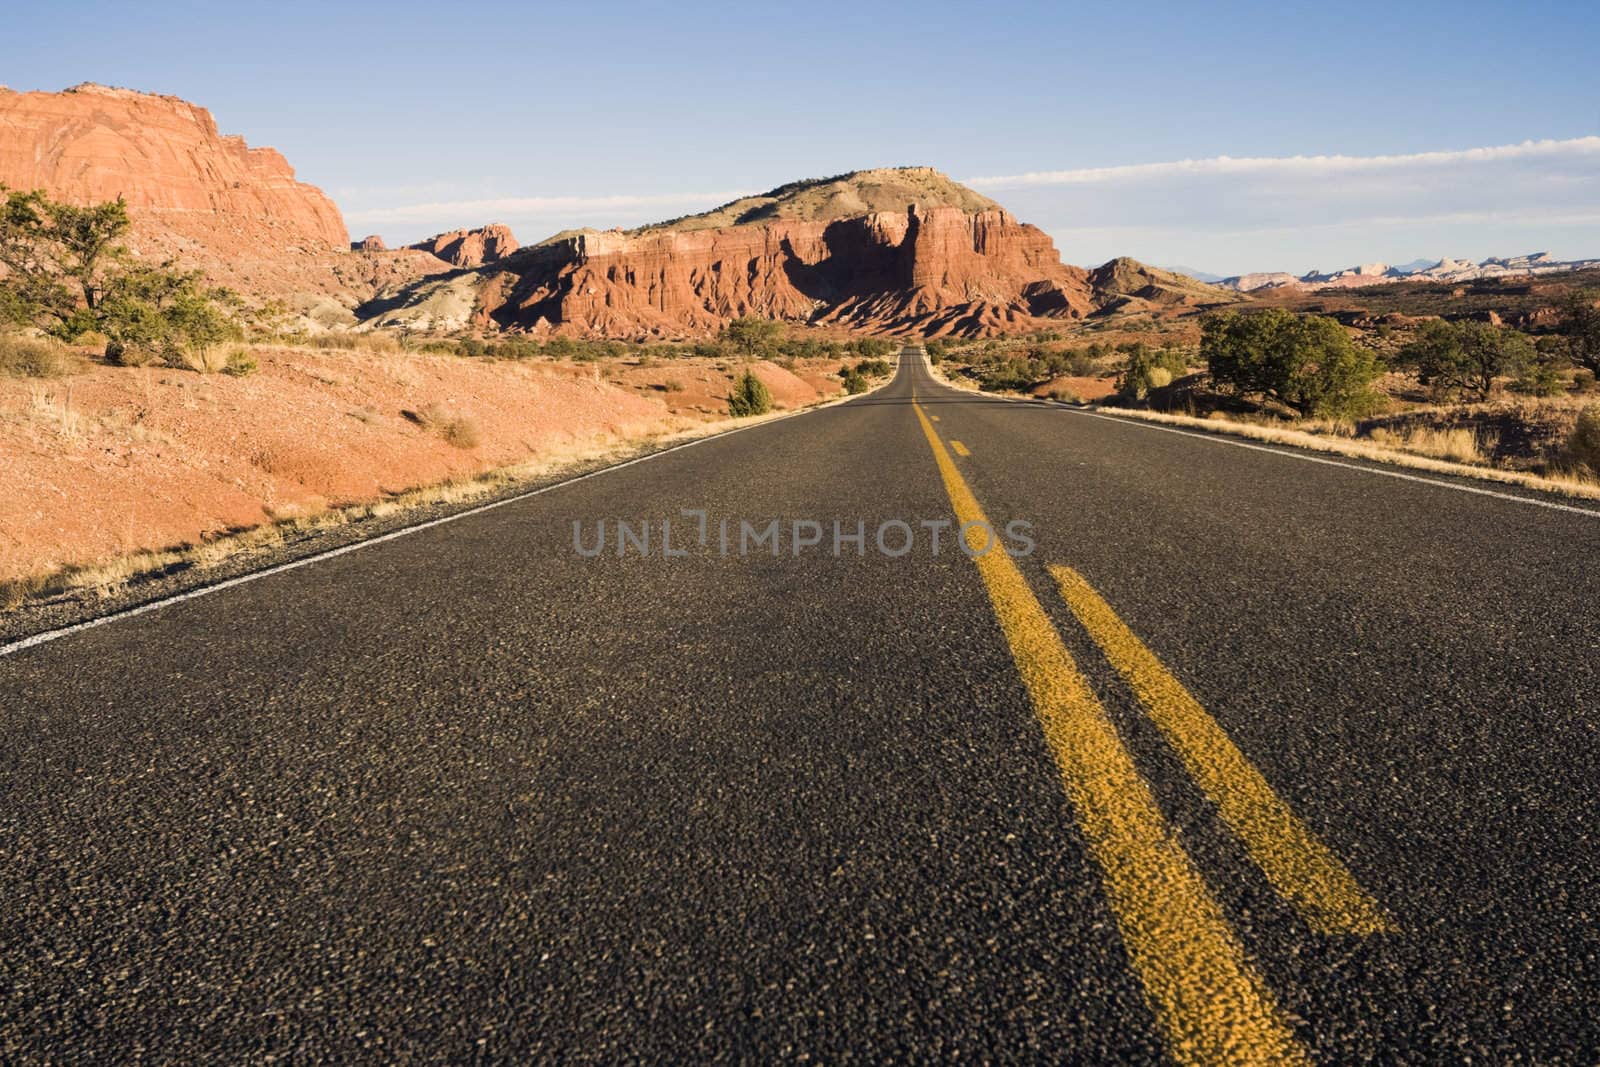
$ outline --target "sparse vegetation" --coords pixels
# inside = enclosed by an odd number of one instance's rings
[[[40,191],[20,192],[0,188],[6,199],[0,209],[0,260],[7,272],[0,284],[0,315],[10,322],[36,325],[59,339],[71,341],[93,334],[105,336],[107,361],[117,365],[142,365],[154,362],[203,370],[212,367],[210,348],[240,333],[230,309],[237,303],[227,291],[204,287],[200,274],[178,271],[170,263],[157,267],[134,263],[116,241],[128,230],[129,218],[121,199],[83,207],[52,201]]]

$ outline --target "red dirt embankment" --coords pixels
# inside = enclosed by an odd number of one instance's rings
[[[725,399],[739,364],[688,358],[648,364],[495,361],[436,355],[258,347],[247,352],[260,369],[244,377],[155,368],[116,368],[93,364],[83,373],[52,380],[0,379],[0,581],[144,550],[194,543],[221,532],[340,505],[373,501],[404,490],[534,460],[556,463],[601,453],[629,441],[693,428],[726,417]],[[799,407],[838,393],[837,361],[815,361],[795,374],[769,363],[755,364],[779,408]]]

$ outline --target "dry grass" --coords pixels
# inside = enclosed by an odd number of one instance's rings
[[[48,379],[63,377],[77,372],[83,368],[83,359],[69,347],[51,338],[37,338],[14,334],[0,334],[0,377]]]
[[[41,435],[74,443],[85,435],[84,418],[72,407],[69,387],[35,385],[30,387],[27,424],[36,440],[41,439]]]
[[[1400,433],[1381,427],[1374,429],[1369,436],[1370,441],[1379,446],[1464,464],[1488,464],[1498,442],[1498,436],[1492,432],[1479,432],[1465,427],[1443,428],[1416,426]]]
[[[1590,473],[1600,478],[1600,404],[1586,408],[1580,413],[1567,440],[1565,450],[1570,461],[1587,469]]]
[[[257,343],[272,345],[278,347],[390,354],[405,351],[403,344],[394,334],[383,331],[370,331],[362,332],[338,331],[306,336],[271,336],[257,339]]]
[[[1177,426],[1363,459],[1432,472],[1531,488],[1579,498],[1600,500],[1600,483],[1577,475],[1541,475],[1492,467],[1470,465],[1399,450],[1368,439],[1353,439],[1215,417],[1201,418],[1134,409],[1106,409],[1112,415]]]
[[[477,421],[470,416],[450,412],[437,405],[432,404],[417,410],[402,411],[403,416],[422,427],[435,433],[452,446],[466,450],[477,448],[482,442],[482,431]]]

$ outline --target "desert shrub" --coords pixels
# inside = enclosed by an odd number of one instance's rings
[[[868,388],[868,381],[861,375],[853,370],[844,376],[843,384],[847,394],[856,395],[866,392]]]
[[[481,431],[476,421],[469,416],[453,413],[435,404],[431,404],[418,410],[401,410],[402,417],[438,435],[448,443],[461,449],[473,449],[481,443]]]
[[[1499,377],[1523,375],[1538,363],[1533,347],[1526,336],[1517,331],[1486,323],[1433,320],[1424,324],[1415,338],[1400,349],[1398,358],[1402,364],[1415,368],[1422,383],[1433,387],[1444,396],[1465,391],[1481,399],[1488,397]]]
[[[72,373],[81,368],[81,361],[69,348],[51,338],[35,338],[14,334],[0,334],[0,377],[57,378]]]
[[[1585,394],[1594,390],[1596,385],[1596,372],[1587,368],[1580,368],[1574,372],[1573,385],[1574,393]]]
[[[1522,395],[1540,397],[1553,397],[1566,393],[1566,386],[1561,376],[1549,362],[1533,362],[1524,367],[1521,374],[1509,384],[1509,390]]]
[[[885,358],[868,358],[858,363],[855,369],[856,374],[867,377],[880,377],[889,375],[892,368]]]
[[[124,364],[164,362],[177,367],[209,365],[211,347],[240,332],[234,318],[239,300],[224,290],[203,288],[198,274],[179,271],[169,263],[158,267],[135,263],[116,242],[130,223],[121,199],[86,207],[54,202],[42,192],[21,193],[0,188],[0,263],[6,270],[0,285],[0,319],[37,325],[65,341],[93,334],[105,336],[107,361]]]
[[[554,359],[570,358],[576,354],[579,345],[572,339],[565,337],[555,337],[545,342],[542,347],[542,354]]]
[[[746,370],[737,381],[733,392],[728,399],[729,414],[736,417],[743,417],[763,414],[771,410],[772,402],[770,391],[751,371]]]
[[[10,322],[36,324],[68,340],[94,326],[93,316],[108,276],[122,268],[124,251],[114,243],[131,225],[122,199],[89,206],[79,206],[50,200],[43,191],[19,192],[0,185],[0,263],[7,269],[1,287],[7,294],[0,309]]]
[[[775,320],[747,316],[728,322],[721,334],[721,340],[747,358],[755,358],[766,355],[775,348],[784,331],[783,324]]]
[[[892,354],[896,348],[895,342],[880,338],[859,338],[851,342],[850,346],[858,356],[871,360],[881,360]]]
[[[924,347],[929,362],[935,364],[942,362],[948,356],[949,347],[946,342],[939,340],[927,341]]]
[[[1012,359],[996,363],[986,363],[975,368],[981,389],[987,391],[1028,391],[1041,379],[1031,362],[1025,359]]]
[[[1277,308],[1246,314],[1231,311],[1210,315],[1203,321],[1201,353],[1215,382],[1242,395],[1263,397],[1283,404],[1300,414],[1326,417],[1353,416],[1374,409],[1380,401],[1370,386],[1384,368],[1373,353],[1356,345],[1336,319],[1313,315],[1301,317]]]
[[[255,373],[258,368],[257,362],[243,349],[234,349],[229,353],[225,364],[221,369],[222,373],[235,377],[243,377]]]
[[[1561,306],[1561,331],[1567,342],[1568,353],[1573,362],[1600,375],[1600,305],[1600,293],[1581,289],[1568,294]]]
[[[238,326],[222,307],[215,292],[202,287],[199,273],[182,273],[163,268],[134,268],[119,278],[99,306],[99,329],[108,337],[107,358],[123,362],[132,349],[175,367],[206,371],[222,368],[215,364],[214,348],[223,342],[239,336]]]
[[[1575,463],[1587,468],[1590,473],[1600,476],[1600,405],[1592,405],[1581,411],[1567,440],[1565,450],[1569,459]]]
[[[478,447],[481,443],[482,435],[478,423],[469,416],[454,416],[445,419],[439,426],[438,431],[441,437],[448,443],[457,448],[468,450]]]
[[[1118,380],[1118,394],[1128,400],[1144,400],[1152,390],[1163,388],[1187,371],[1182,354],[1172,348],[1153,349],[1141,343],[1134,345],[1128,356],[1127,363]]]
[[[1076,377],[1090,377],[1097,373],[1098,367],[1096,358],[1083,350],[1074,350],[1068,354],[1067,370],[1070,375]]]

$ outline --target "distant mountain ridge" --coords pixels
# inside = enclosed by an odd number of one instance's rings
[[[1327,273],[1314,270],[1298,276],[1285,272],[1267,272],[1249,273],[1221,279],[1214,283],[1219,287],[1241,292],[1283,288],[1301,290],[1360,287],[1408,281],[1461,282],[1492,278],[1549,274],[1600,267],[1600,258],[1565,261],[1555,259],[1546,251],[1519,256],[1491,257],[1478,262],[1447,257],[1438,261],[1418,260],[1400,265],[1372,263]]]
[[[984,336],[1033,330],[1116,310],[1159,316],[1238,301],[1238,295],[1126,259],[1113,260],[1092,272],[1064,263],[1047,234],[930,167],[896,167],[798,181],[698,214],[629,230],[571,230],[474,269],[416,284],[372,305],[362,317],[370,324],[437,329],[502,328],[529,332],[626,338],[685,337],[714,333],[733,318],[750,315],[904,336]]]

